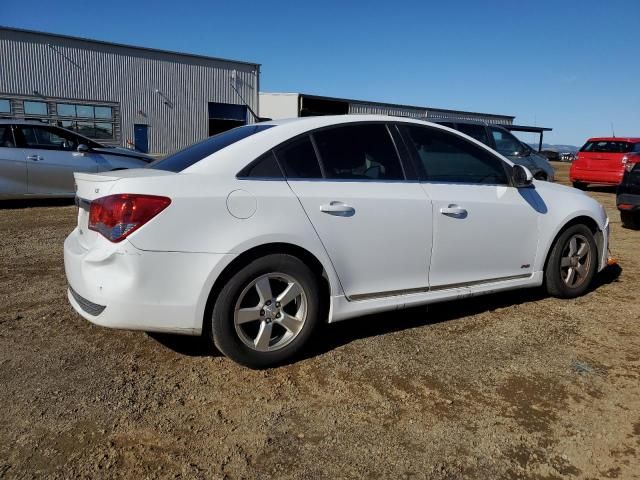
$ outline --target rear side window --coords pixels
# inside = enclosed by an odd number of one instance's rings
[[[404,176],[398,155],[386,125],[382,124],[362,124],[342,126],[318,131],[313,134],[324,169],[325,177],[329,179],[362,180],[403,180]]]
[[[448,132],[424,127],[406,127],[405,131],[414,147],[418,158],[424,169],[427,181],[480,184],[508,184],[509,182],[503,162],[489,152],[466,140]]]
[[[634,151],[640,152],[640,144],[633,144],[629,142],[619,141],[589,141],[581,148],[580,152],[618,153],[628,153]]]
[[[463,133],[477,140],[486,145],[490,145],[488,136],[487,131],[485,126],[476,124],[461,124],[463,123],[457,125],[457,129]]]
[[[258,179],[273,178],[282,179],[283,176],[275,157],[272,152],[268,152],[252,162],[240,172],[237,175],[238,178],[253,178]]]
[[[322,178],[322,174],[314,148],[309,135],[304,135],[282,146],[276,150],[276,156],[282,167],[286,176],[293,179],[315,179]]]
[[[175,153],[163,159],[158,160],[148,164],[145,168],[164,170],[175,172],[179,172],[191,166],[210,155],[228,146],[263,130],[273,127],[273,125],[263,125],[257,124],[238,127],[211,137]]]

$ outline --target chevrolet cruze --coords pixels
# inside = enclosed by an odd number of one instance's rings
[[[448,128],[422,121],[374,115],[358,116],[344,115],[267,122],[240,127],[207,139],[145,168],[95,174],[76,173],[78,224],[64,244],[69,301],[78,313],[95,324],[109,327],[207,336],[227,357],[255,369],[281,363],[300,351],[321,322],[334,322],[367,314],[512,289],[544,285],[551,295],[568,298],[584,294],[596,272],[607,264],[608,219],[602,206],[579,190],[533,179],[530,172],[470,137]]]

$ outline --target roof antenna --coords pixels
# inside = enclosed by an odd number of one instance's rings
[[[616,137],[614,129],[614,125],[613,122],[610,122],[611,124],[612,137],[614,138]]]

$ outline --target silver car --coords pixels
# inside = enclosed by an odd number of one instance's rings
[[[73,197],[75,193],[73,172],[84,172],[93,173],[112,170],[143,167],[152,161],[151,157],[131,150],[115,147],[107,147],[71,131],[55,126],[35,121],[25,121],[9,119],[0,119],[0,199],[7,199],[57,197]]]

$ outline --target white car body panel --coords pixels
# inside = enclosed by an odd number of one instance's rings
[[[291,187],[300,200],[304,209],[320,238],[332,261],[347,296],[352,299],[360,297],[400,291],[423,290],[428,287],[428,269],[432,238],[431,230],[432,216],[430,202],[417,182],[362,182],[340,181],[310,181],[288,180]],[[330,208],[334,205],[340,208],[353,208],[353,214],[342,215],[321,210],[323,206]]]
[[[123,192],[171,197],[171,205],[121,243],[112,243],[97,232],[87,230],[87,210],[79,209],[78,226],[65,241],[65,268],[70,287],[87,301],[107,307],[97,317],[86,312],[71,293],[70,302],[79,313],[92,322],[109,327],[194,334],[201,333],[208,298],[215,282],[235,258],[253,249],[276,243],[296,246],[314,256],[322,267],[330,289],[329,323],[361,315],[511,289],[542,285],[545,259],[556,235],[572,218],[587,217],[601,230],[599,270],[605,267],[607,256],[608,220],[602,206],[580,191],[536,180],[531,187],[479,186],[409,182],[359,182],[240,179],[235,175],[251,161],[291,137],[320,127],[345,123],[378,121],[414,123],[453,132],[488,150],[486,146],[451,129],[415,120],[373,115],[360,116],[316,117],[272,123],[277,125],[224,148],[179,173],[146,168],[96,174],[76,174],[77,194],[86,204],[99,197]],[[333,216],[320,211],[320,206],[335,200],[355,207],[353,216]],[[453,203],[468,209],[466,218],[452,218],[439,213]]]

